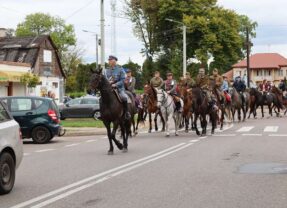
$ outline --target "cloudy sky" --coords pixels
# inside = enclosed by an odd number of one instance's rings
[[[0,0],[0,27],[9,28],[15,28],[19,22],[23,21],[26,15],[31,13],[38,12],[50,13],[52,15],[56,15],[66,20],[66,22],[74,25],[78,41],[78,45],[85,49],[84,58],[86,62],[90,62],[95,61],[95,38],[92,34],[83,32],[83,30],[87,30],[100,33],[100,0],[10,0]],[[287,18],[287,14],[285,11],[287,4],[286,0],[232,0],[218,0],[218,4],[226,8],[232,9],[239,13],[248,15],[252,20],[257,21],[259,25],[257,29],[257,38],[253,40],[254,46],[252,50],[253,53],[260,52],[278,52],[287,57],[287,23],[284,22]],[[140,52],[142,45],[134,36],[132,30],[132,26],[128,19],[117,18],[117,55],[120,59],[120,63],[125,63],[129,58],[132,60],[141,64],[144,58]],[[110,0],[105,0],[106,25],[106,56],[111,53],[111,15]],[[118,14],[123,10],[122,0],[117,0]]]

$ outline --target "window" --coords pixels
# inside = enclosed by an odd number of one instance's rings
[[[31,99],[19,98],[21,99],[13,98],[15,99],[11,99],[11,110],[12,112],[19,111],[27,111],[32,110],[32,101]]]
[[[0,122],[3,122],[11,119],[8,113],[2,104],[0,102]]]
[[[50,67],[45,67],[43,70],[43,75],[47,77],[52,76],[52,71]]]
[[[35,103],[35,107],[36,109],[40,107],[44,102],[45,101],[41,100],[35,99],[34,102]]]
[[[83,99],[82,104],[98,104],[98,100],[96,99]]]
[[[81,99],[75,99],[70,101],[67,103],[70,105],[77,105],[81,103]]]
[[[278,76],[283,76],[283,70],[281,69],[279,70],[278,71]]]
[[[3,61],[5,57],[6,54],[5,51],[1,51],[0,54],[0,61]]]
[[[27,54],[26,52],[21,52],[18,58],[17,62],[24,62],[24,60]]]
[[[261,69],[257,70],[257,76],[262,76],[263,74],[263,70],[259,70]]]
[[[52,52],[49,50],[44,50],[44,54],[43,55],[45,64],[46,63],[51,63],[52,61]]]
[[[52,85],[54,88],[58,88],[58,82],[53,82]]]

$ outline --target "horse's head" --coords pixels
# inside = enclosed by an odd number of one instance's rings
[[[90,87],[92,90],[96,90],[99,89],[100,84],[101,86],[101,81],[103,76],[102,72],[102,68],[99,66],[96,70],[92,70],[91,68],[92,75],[91,76],[90,83]]]

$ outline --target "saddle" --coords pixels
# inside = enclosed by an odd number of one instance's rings
[[[120,103],[123,103],[122,99],[117,89],[113,89],[113,91],[115,94],[117,98]],[[131,100],[129,96],[126,97],[128,97],[127,102],[127,103],[131,103]]]

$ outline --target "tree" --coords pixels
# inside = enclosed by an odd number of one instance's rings
[[[25,20],[17,25],[16,34],[17,37],[35,36],[42,35],[50,35],[52,39],[59,51],[60,55],[63,55],[63,52],[67,51],[70,46],[74,46],[76,44],[76,40],[74,28],[72,24],[66,24],[64,20],[59,17],[54,17],[49,14],[41,13],[35,13],[26,16]]]
[[[28,88],[33,88],[37,86],[40,82],[40,80],[39,76],[38,76],[34,74],[33,75],[30,73],[26,73],[24,74],[20,77],[20,81],[23,85],[24,84],[28,86]]]

